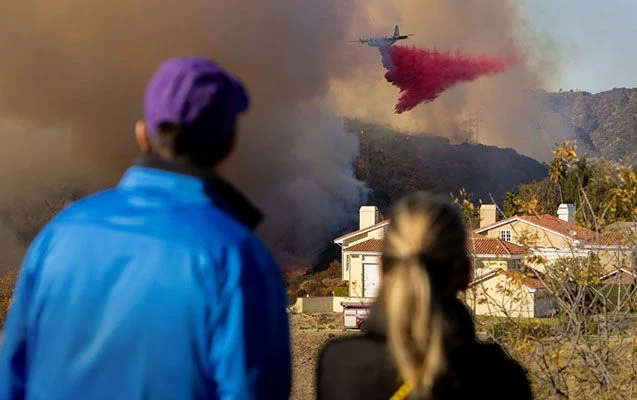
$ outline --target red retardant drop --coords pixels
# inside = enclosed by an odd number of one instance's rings
[[[413,48],[414,47],[393,46],[389,49],[391,57],[392,67],[385,75],[386,80],[400,89],[400,95],[395,110],[398,114],[412,109],[420,104],[432,101],[447,89],[457,83],[471,81],[483,75],[489,75],[502,72],[519,61],[514,57],[465,56],[459,52],[455,53]]]

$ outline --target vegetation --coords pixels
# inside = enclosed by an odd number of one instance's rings
[[[347,282],[342,281],[342,276],[341,263],[334,260],[326,270],[318,272],[293,272],[289,273],[284,276],[290,305],[295,304],[297,297],[316,296],[342,296],[349,292]]]
[[[620,160],[627,165],[637,165],[637,120],[634,116],[637,111],[637,89],[627,89],[621,88],[595,94],[584,92],[566,93],[546,93],[545,98],[546,110],[563,123],[561,124],[571,130],[570,136],[577,139],[583,153],[606,160]]]
[[[3,326],[11,303],[15,285],[17,278],[18,272],[10,272],[0,276],[0,328]]]
[[[389,205],[408,193],[420,190],[432,191],[445,195],[464,187],[466,192],[485,199],[492,195],[500,202],[505,193],[512,190],[522,183],[544,178],[547,174],[547,167],[532,159],[521,155],[511,149],[501,149],[494,146],[479,145],[464,143],[452,145],[448,139],[425,134],[409,136],[378,125],[349,120],[346,129],[360,136],[360,151],[357,169],[358,178],[364,180],[368,187],[372,189],[372,197],[369,202],[377,205],[384,212]]]
[[[480,304],[488,304],[501,318],[476,318],[477,328],[491,340],[502,344],[512,356],[521,362],[529,372],[537,399],[631,399],[637,397],[637,315],[633,314],[637,304],[637,280],[613,281],[605,278],[609,272],[634,271],[637,266],[634,251],[637,247],[637,236],[626,231],[622,243],[626,250],[627,257],[603,264],[598,253],[592,252],[583,257],[577,242],[560,258],[551,260],[541,255],[528,256],[520,270],[511,274],[511,286],[489,289],[479,284],[472,290],[481,291]],[[579,222],[593,229],[599,229],[616,220],[633,221],[637,219],[636,189],[637,177],[631,167],[592,163],[578,157],[574,147],[568,141],[555,149],[555,158],[551,163],[549,179],[526,186],[515,195],[506,196],[502,215],[521,213],[536,215],[555,212],[560,202],[572,202],[577,204]],[[556,313],[554,318],[526,320],[515,318],[507,304],[518,301],[516,297],[526,293],[522,287],[523,279],[531,278],[542,283],[543,298],[550,300]],[[538,247],[536,238],[517,232],[531,250]],[[466,209],[471,207],[465,202],[461,202]]]
[[[576,207],[576,222],[593,230],[598,231],[609,224],[620,221],[634,221],[637,217],[637,168],[624,166],[600,160],[590,161],[585,158],[577,159],[575,146],[566,141],[563,146],[556,148],[556,157],[550,164],[548,177],[540,181],[520,185],[516,192],[508,192],[504,198],[504,216],[531,212],[525,209],[525,205],[533,204],[533,211],[542,214],[553,214],[561,203],[573,203]]]

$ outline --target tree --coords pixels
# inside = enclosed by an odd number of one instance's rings
[[[519,193],[515,192],[506,192],[503,201],[503,207],[504,217],[508,218],[520,213],[519,205],[520,201]]]
[[[637,270],[637,232],[620,231],[623,256],[616,264],[602,263],[601,250],[591,250],[587,253],[575,240],[569,248],[561,249],[566,255],[553,260],[544,257],[538,238],[516,231],[518,238],[530,251],[518,271],[510,271],[507,286],[486,286],[479,282],[471,286],[472,294],[479,291],[487,303],[500,317],[486,317],[476,318],[477,329],[505,347],[510,354],[524,365],[532,380],[536,399],[633,399],[637,393],[637,329],[633,312],[637,307],[637,281],[630,273]],[[556,148],[549,178],[520,187],[517,194],[513,193],[507,197],[505,214],[514,208],[516,212],[536,215],[555,212],[560,202],[571,202],[577,205],[577,221],[592,229],[601,230],[609,223],[619,220],[635,222],[637,218],[637,176],[633,167],[579,159],[573,147],[567,142]],[[529,278],[542,289],[542,301],[550,301],[558,311],[554,318],[523,320],[512,314],[507,306],[516,295],[529,293],[521,286]],[[609,276],[623,276],[628,279],[613,282]],[[537,289],[532,296],[541,293]]]
[[[620,165],[612,162],[582,158],[578,158],[575,147],[567,141],[555,148],[555,157],[549,165],[549,177],[540,181],[520,185],[515,193],[505,197],[504,215],[509,215],[514,209],[517,214],[522,210],[514,204],[527,204],[536,200],[535,211],[540,214],[554,214],[561,203],[573,203],[576,207],[576,222],[596,231],[600,231],[609,224],[619,221],[632,221],[636,219],[637,201],[637,172],[634,167]]]

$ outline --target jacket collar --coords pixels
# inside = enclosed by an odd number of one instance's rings
[[[214,204],[253,231],[263,219],[263,214],[241,193],[225,180],[214,174],[184,163],[171,162],[148,156],[144,156],[129,171],[119,184],[123,186],[156,186],[170,186],[181,195],[191,196],[195,198],[199,195]],[[151,169],[155,172],[171,173],[159,178],[161,182],[152,182],[147,178],[135,180],[132,176],[139,169]],[[180,180],[179,184],[168,184],[164,181],[171,181],[169,174],[177,174],[171,178],[173,182]]]

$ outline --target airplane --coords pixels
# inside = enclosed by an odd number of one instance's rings
[[[392,36],[385,36],[381,38],[361,38],[351,42],[356,43],[366,44],[372,47],[388,47],[392,45],[397,41],[406,39],[415,34],[400,35],[399,25],[396,25],[394,32]]]

